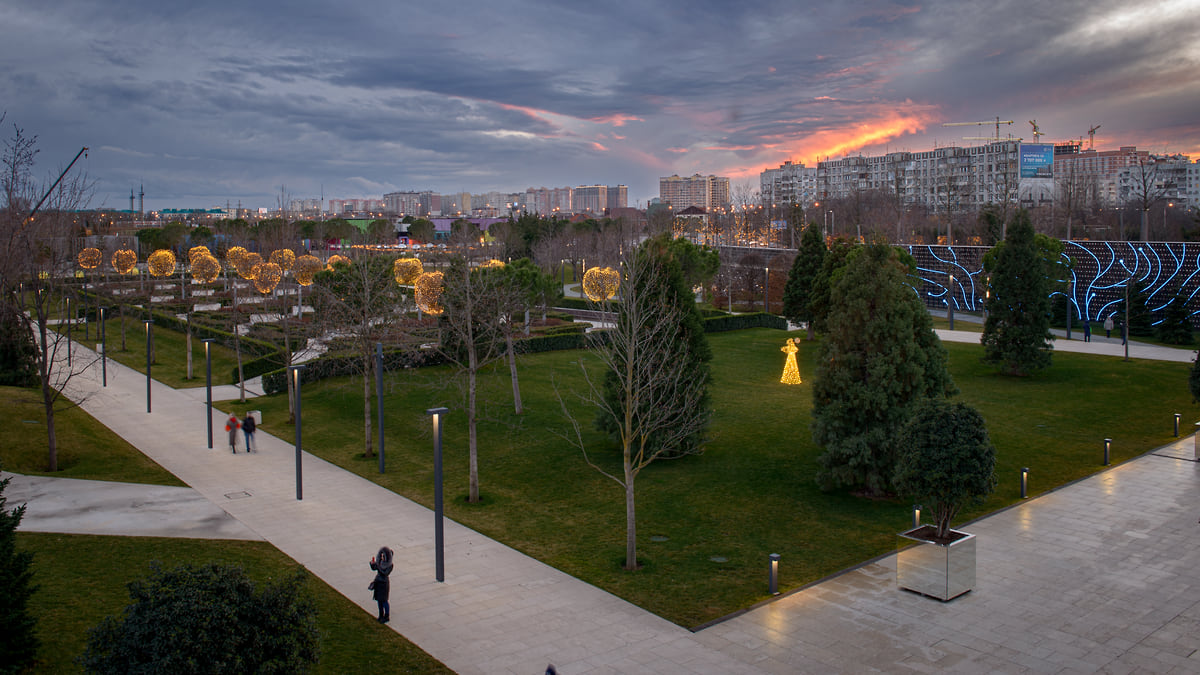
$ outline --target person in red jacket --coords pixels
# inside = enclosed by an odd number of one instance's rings
[[[240,427],[240,423],[236,415],[232,413],[226,423],[225,428],[229,435],[229,442],[231,450],[235,455],[237,451],[237,441],[238,431]]]

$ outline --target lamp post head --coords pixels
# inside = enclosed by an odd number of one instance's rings
[[[445,407],[437,407],[437,408],[426,409],[426,415],[431,416],[438,416],[446,414],[449,412],[449,409]]]

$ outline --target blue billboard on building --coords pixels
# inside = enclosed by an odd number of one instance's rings
[[[1022,143],[1020,147],[1020,178],[1053,178],[1053,166],[1054,148],[1053,144],[1028,144]]]

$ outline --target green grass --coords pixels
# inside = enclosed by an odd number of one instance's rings
[[[156,359],[151,368],[151,374],[154,379],[174,388],[205,387],[206,370],[204,343],[195,335],[192,339],[192,379],[187,379],[187,354],[185,333],[154,326],[153,331],[154,351]],[[119,320],[109,320],[107,328],[107,343],[110,358],[143,374],[146,366],[146,341],[145,324],[141,321],[126,316],[126,351],[120,351],[120,333]],[[212,347],[212,380],[214,385],[234,384],[232,373],[237,364],[235,351],[213,342]],[[255,357],[243,352],[243,363]]]
[[[216,561],[244,566],[250,576],[260,582],[287,574],[297,564],[268,543],[256,542],[29,533],[17,533],[18,549],[34,552],[34,581],[41,586],[31,599],[31,610],[38,620],[38,632],[41,642],[34,673],[65,673],[82,671],[73,661],[86,647],[87,631],[107,615],[119,614],[129,602],[127,583],[149,575],[149,562],[157,560],[167,567]],[[371,615],[311,574],[306,584],[318,605],[318,624],[323,635],[321,660],[313,672],[329,674],[383,672],[427,673],[451,673],[449,669],[397,633],[377,623]],[[393,598],[393,612],[405,612],[403,598]],[[371,574],[364,563],[364,595]]]
[[[804,342],[799,357],[805,385],[790,387],[777,383],[784,365],[783,332],[761,329],[708,336],[715,351],[712,438],[703,456],[654,463],[637,480],[639,572],[621,571],[625,530],[622,488],[586,465],[580,452],[555,433],[567,431],[553,389],[557,385],[581,419],[589,449],[615,468],[616,450],[591,428],[591,416],[569,394],[581,385],[576,360],[597,364],[582,351],[531,355],[521,363],[521,387],[527,410],[523,416],[513,415],[507,369],[500,368],[486,376],[481,399],[489,401],[480,430],[480,476],[483,504],[467,505],[467,447],[465,417],[456,388],[443,386],[449,370],[425,369],[387,374],[385,387],[387,474],[379,475],[375,457],[363,457],[362,381],[341,379],[309,384],[303,390],[306,449],[427,506],[432,506],[432,443],[426,409],[447,404],[451,409],[445,428],[447,514],[456,520],[684,626],[695,626],[765,599],[767,554],[781,553],[780,582],[784,589],[800,586],[894,549],[896,533],[909,523],[911,503],[900,500],[865,500],[842,491],[820,492],[813,481],[820,450],[812,444],[809,427],[815,343]],[[981,364],[979,345],[947,344],[952,372],[965,400],[983,412],[998,451],[998,490],[986,503],[963,514],[961,522],[1019,500],[1018,468],[1029,466],[1031,495],[1100,470],[1102,438],[1113,437],[1113,461],[1122,461],[1170,441],[1172,413],[1190,411],[1186,364],[1135,361],[1061,353],[1054,355],[1054,367],[1034,377],[1016,380],[999,376]],[[255,400],[271,433],[286,439],[295,432],[286,423],[286,398],[275,396]]]
[[[25,474],[182,486],[182,482],[78,407],[64,404],[61,398],[55,414],[58,472],[48,473],[48,442],[45,413],[39,389],[0,387],[0,417],[8,421],[8,431],[3,434],[4,440],[0,450],[0,463],[4,470]]]

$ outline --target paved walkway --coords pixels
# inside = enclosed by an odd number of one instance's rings
[[[752,610],[694,634],[456,524],[446,523],[446,583],[434,581],[431,512],[320,459],[304,454],[304,500],[296,500],[294,452],[290,443],[259,432],[260,454],[231,454],[222,448],[220,429],[214,434],[216,449],[206,449],[204,401],[155,382],[152,414],[145,413],[145,376],[110,362],[108,388],[100,388],[99,375],[74,379],[69,396],[84,399],[83,408],[224,510],[370,612],[368,559],[381,544],[397,551],[392,627],[460,673],[539,673],[551,662],[563,673],[609,673],[984,672],[1200,672],[1200,584],[1190,580],[1200,565],[1200,468],[1191,460],[1191,439],[972,524],[970,530],[979,535],[979,582],[974,592],[945,604],[896,589],[892,556]],[[1061,341],[1055,349],[1108,354],[1112,344]],[[978,333],[943,332],[943,339],[979,340]],[[1171,355],[1158,347],[1144,357]]]

